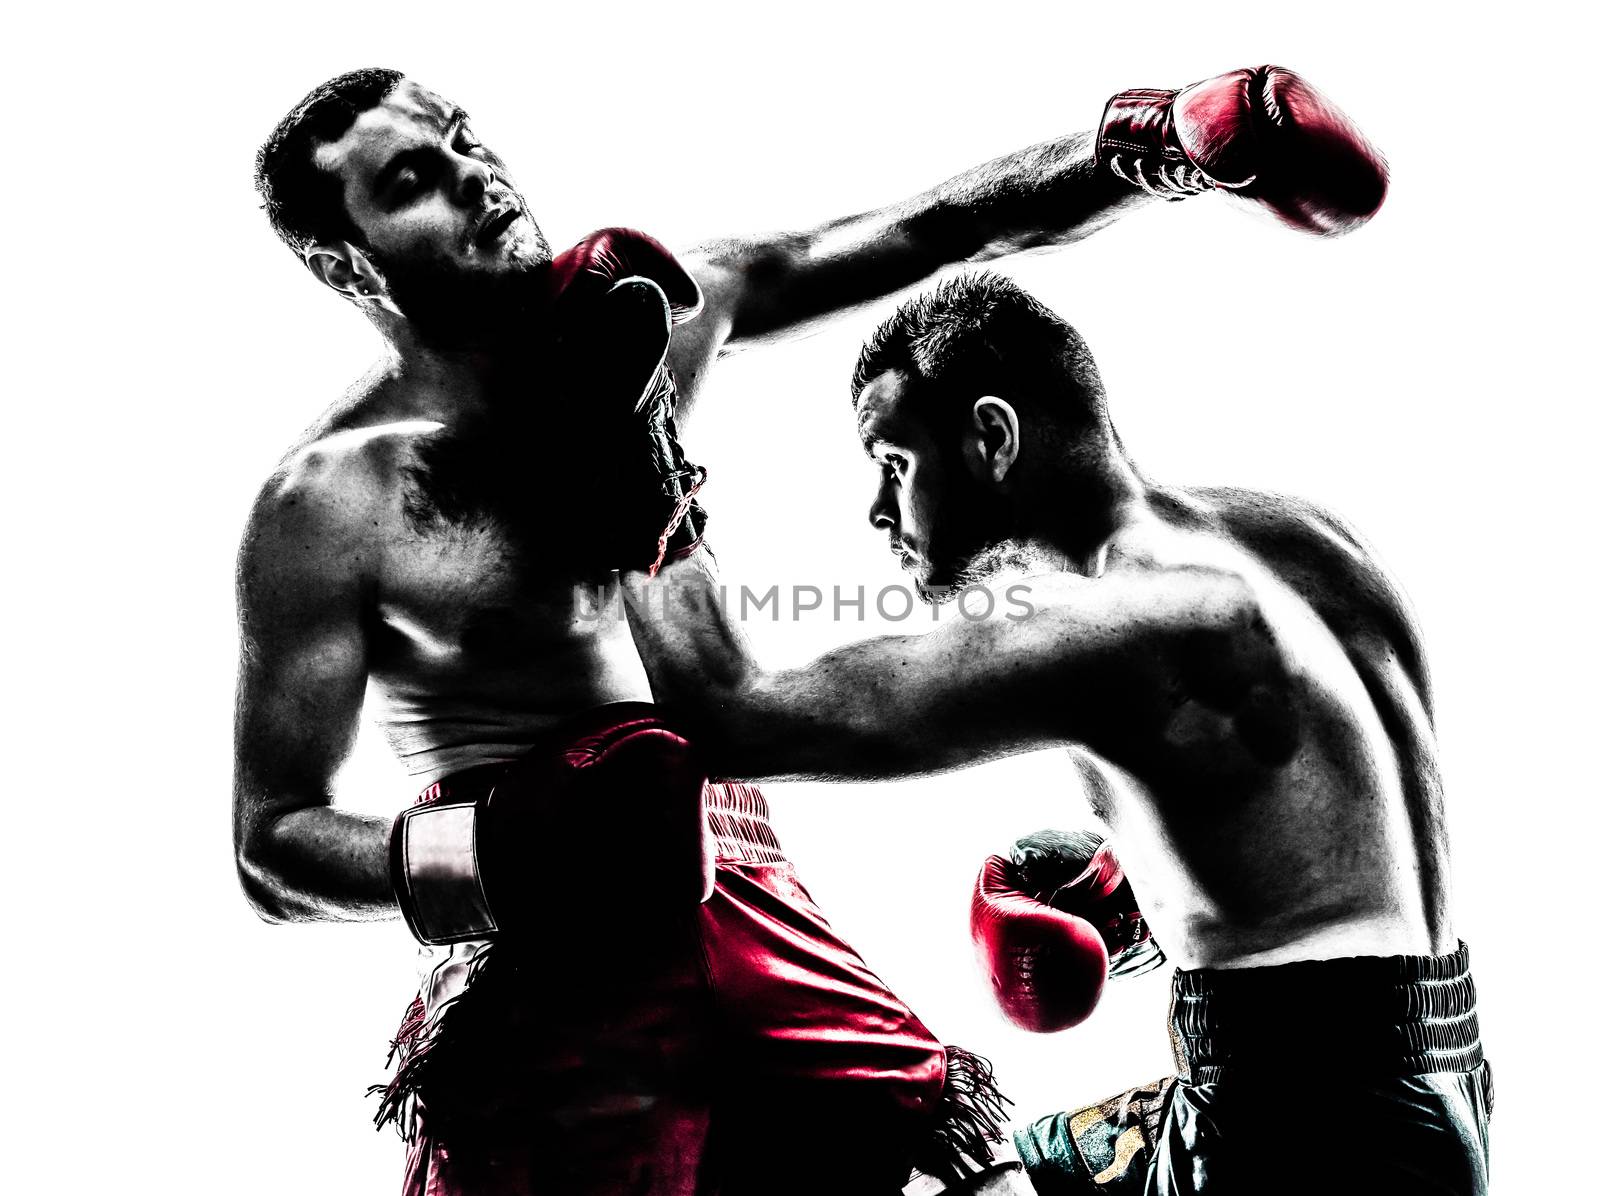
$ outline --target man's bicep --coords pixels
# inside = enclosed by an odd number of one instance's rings
[[[751,678],[743,700],[752,716],[741,743],[729,745],[735,755],[748,757],[752,773],[843,779],[873,779],[929,773],[1061,742],[1065,736],[1059,686],[1062,658],[1039,628],[1016,622],[959,622],[925,635],[885,637],[839,648],[803,668]]]
[[[684,259],[701,290],[705,304],[699,315],[674,330],[667,359],[677,385],[677,418],[682,424],[693,409],[709,367],[714,363],[728,341],[739,302],[741,281],[737,273],[701,254]]]
[[[273,787],[279,799],[306,798],[323,794],[352,744],[365,687],[365,652],[355,621],[301,629],[299,634],[281,634],[242,649],[236,724],[236,760],[242,776]]]
[[[720,345],[732,349],[803,332],[813,323],[908,287],[959,257],[925,232],[921,223],[892,207],[839,219],[810,230],[726,240],[698,250],[705,276],[716,280],[707,290],[707,311],[720,310],[727,324]]]
[[[915,285],[947,266],[1069,243],[1102,227],[1134,201],[1134,190],[1093,170],[1093,135],[1076,134],[1039,143],[975,166],[901,202],[847,216],[805,230],[715,243],[701,252],[712,261],[732,271],[741,281],[732,310],[731,346],[800,332],[816,321]]]
[[[270,527],[253,529],[241,554],[239,575],[240,665],[235,726],[235,810],[240,836],[253,834],[264,819],[291,809],[328,803],[330,781],[353,744],[365,687],[367,667],[360,580],[346,558],[314,540],[301,544],[304,529]]]
[[[881,638],[841,648],[802,668],[751,679],[745,697],[751,713],[744,743],[730,745],[735,754],[747,754],[750,773],[866,779],[933,772],[1075,741],[1122,756],[1130,744],[1153,745],[1160,737],[1173,695],[1215,639],[1226,645],[1235,629],[1248,623],[1247,593],[1227,575],[1195,574],[1124,580],[1044,579],[1007,590],[1015,609],[971,621],[956,613],[951,623],[926,635]]]

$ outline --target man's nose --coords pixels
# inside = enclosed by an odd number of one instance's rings
[[[897,531],[898,521],[898,510],[888,484],[881,484],[869,509],[869,520],[874,529],[885,530],[893,533]]]
[[[493,169],[489,164],[469,155],[461,155],[458,176],[458,197],[464,206],[472,206],[479,202],[495,177]]]

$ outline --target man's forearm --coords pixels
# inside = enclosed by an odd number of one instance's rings
[[[812,741],[806,736],[786,736],[784,728],[791,709],[783,703],[758,702],[755,697],[764,676],[738,626],[729,618],[721,602],[718,585],[696,557],[667,568],[654,581],[636,573],[625,580],[630,626],[651,683],[654,697],[690,735],[714,777],[738,777],[749,780],[776,779],[789,771],[804,771],[779,750],[786,743],[803,747]]]
[[[316,806],[291,810],[262,821],[239,854],[239,871],[248,899],[264,919],[271,921],[357,921],[397,917],[399,912],[389,875],[388,848],[391,820]]]
[[[986,260],[1024,250],[1071,243],[1094,232],[1128,209],[1149,199],[1095,168],[1094,134],[1088,131],[1037,144],[966,171],[893,209],[915,242],[941,259],[929,268],[959,260]]]
[[[1094,232],[1149,197],[1095,167],[1093,133],[1083,132],[1029,147],[964,172],[927,191],[890,207],[836,220],[807,232],[719,242],[701,250],[702,259],[731,279],[736,295],[730,343],[769,337],[914,284],[947,265],[963,261],[981,261],[1031,249],[1070,243]]]
[[[656,700],[692,711],[713,706],[738,691],[757,666],[743,631],[728,616],[721,601],[721,585],[706,566],[702,553],[664,567],[654,579],[637,572],[624,576],[623,592],[627,603],[630,630],[648,672]]]

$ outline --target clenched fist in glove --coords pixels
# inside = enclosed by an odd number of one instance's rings
[[[625,229],[605,229],[591,235],[549,264],[556,390],[561,402],[581,407],[562,414],[584,430],[586,462],[584,484],[570,496],[580,507],[575,522],[594,529],[594,544],[586,555],[607,568],[651,568],[691,552],[703,538],[705,515],[694,498],[706,472],[686,459],[678,440],[674,417],[677,389],[665,359],[674,327],[697,314],[703,301],[697,284],[664,247],[645,234]]]
[[[1097,166],[1150,193],[1172,199],[1216,189],[1258,204],[1292,227],[1315,234],[1336,236],[1366,223],[1382,204],[1388,183],[1385,159],[1329,99],[1294,72],[1274,65],[1234,71],[1178,90],[1135,89],[1118,94],[1107,104],[1096,142]]]
[[[1108,976],[1137,974],[1163,961],[1138,908],[1136,899],[1109,844],[1094,834],[1041,831],[1017,841],[1008,856],[990,856],[980,871],[972,902],[971,933],[1001,1011],[1017,1026],[1042,1034],[1068,1028],[1085,1020],[1097,1004]]]

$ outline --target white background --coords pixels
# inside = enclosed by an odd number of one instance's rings
[[[796,227],[899,198],[988,157],[1093,124],[1109,94],[1131,86],[1175,86],[1243,64],[1286,63],[1332,93],[1392,159],[1392,197],[1377,221],[1350,239],[1321,242],[1251,219],[1215,196],[1139,213],[1081,246],[1003,265],[1078,326],[1096,352],[1129,450],[1155,479],[1279,488],[1327,503],[1368,534],[1416,602],[1433,665],[1456,858],[1457,927],[1473,946],[1486,1041],[1497,1071],[1496,1192],[1557,1184],[1587,1106],[1596,785],[1588,770],[1593,719],[1593,103],[1572,6],[1224,5],[813,4],[801,6],[349,5],[324,2],[237,11],[170,4],[80,7],[10,21],[6,152],[8,389],[4,499],[11,520],[4,916],[14,961],[5,979],[4,1089],[14,1110],[9,1191],[390,1192],[400,1177],[399,1141],[372,1133],[364,1100],[413,984],[410,942],[397,926],[265,927],[248,911],[234,880],[228,835],[233,549],[253,492],[286,444],[367,365],[376,341],[362,321],[314,283],[270,234],[249,185],[253,148],[309,86],[356,65],[395,65],[472,110],[558,247],[601,224],[636,224],[681,247],[717,235]],[[1080,1104],[1164,1072],[1165,975],[1121,986],[1087,1026],[1048,1040],[1009,1030],[988,1008],[969,959],[964,908],[977,861],[1027,829],[1082,819],[1059,758],[1040,756],[918,784],[772,790],[780,830],[824,909],[939,1034],[990,1054],[1024,1116]],[[855,445],[845,382],[858,344],[890,305],[881,303],[804,340],[723,364],[688,435],[692,454],[711,465],[716,547],[730,579],[877,586],[902,579],[864,518],[871,476]],[[770,662],[796,661],[873,627],[813,620],[754,628]],[[395,810],[412,788],[369,744],[344,789],[359,808]]]

